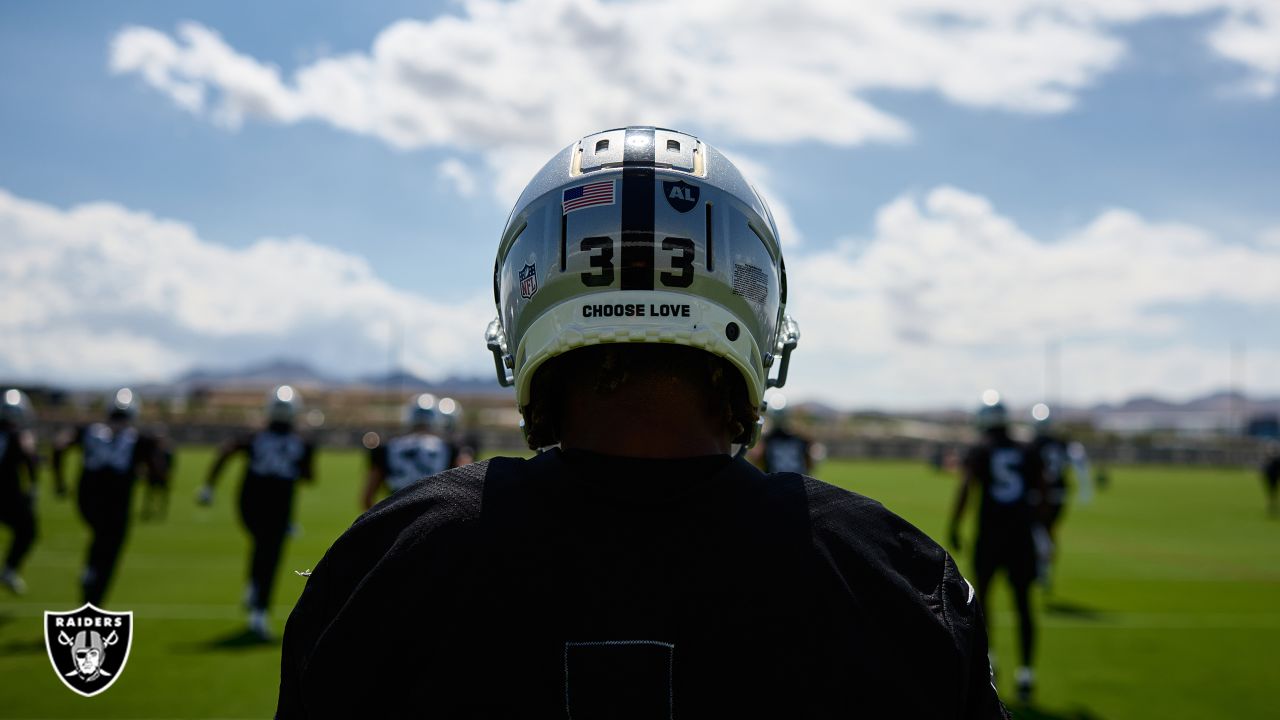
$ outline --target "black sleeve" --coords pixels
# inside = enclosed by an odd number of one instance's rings
[[[947,717],[968,720],[1007,720],[1008,716],[992,684],[985,627],[974,591],[947,552],[918,529],[874,500],[806,478],[816,545],[826,562],[841,578],[851,601],[848,605],[875,618],[875,630],[890,639],[891,647],[864,646],[847,652],[877,652],[877,681],[888,687],[900,687],[901,717]],[[930,692],[909,696],[913,688],[932,688]]]
[[[345,623],[338,622],[344,610],[348,609],[375,570],[385,562],[393,562],[403,546],[417,543],[478,513],[487,463],[482,462],[433,476],[433,482],[420,483],[377,504],[362,516],[333,544],[313,570],[287,622],[282,643],[281,672],[276,718],[295,718],[333,714],[337,710],[309,708],[307,688],[341,682],[340,668],[356,660],[369,648],[349,647],[341,631],[328,632],[337,624],[360,628],[365,621],[377,625],[377,618],[361,618],[357,609]],[[378,691],[372,688],[352,689],[351,698],[368,691]],[[367,633],[358,633],[370,646],[374,643]]]

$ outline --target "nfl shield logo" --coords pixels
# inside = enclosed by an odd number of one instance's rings
[[[126,664],[131,646],[133,612],[116,613],[104,611],[88,603],[72,612],[44,612],[46,647],[55,672],[63,683],[71,690],[85,697],[91,697],[105,691],[118,679]]]
[[[527,264],[519,271],[520,291],[521,298],[528,299],[530,298],[538,291],[538,287],[535,264]]]

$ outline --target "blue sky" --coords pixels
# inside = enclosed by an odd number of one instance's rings
[[[747,14],[713,1],[683,12],[692,38],[651,30],[665,4],[556,0],[543,3],[274,3],[262,8],[203,3],[6,4],[0,13],[0,247],[9,258],[0,324],[14,341],[0,348],[0,379],[88,384],[160,379],[194,366],[230,366],[283,355],[307,358],[331,373],[353,375],[383,369],[392,335],[403,335],[403,363],[423,375],[483,374],[488,367],[480,337],[496,237],[522,180],[555,150],[591,130],[629,122],[673,124],[729,151],[760,184],[783,222],[795,314],[805,331],[790,392],[855,406],[910,407],[968,403],[987,385],[1029,404],[1049,391],[1074,401],[1113,400],[1146,391],[1179,398],[1226,386],[1229,344],[1247,342],[1245,382],[1252,391],[1280,393],[1280,187],[1279,10],[1263,2],[1035,3],[951,3],[923,0],[876,11],[823,3],[760,4]],[[1045,388],[1042,357],[1048,341],[1062,346],[1063,374],[1057,388]]]

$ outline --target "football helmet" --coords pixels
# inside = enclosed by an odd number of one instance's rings
[[[265,415],[270,424],[293,424],[301,410],[302,402],[300,396],[291,385],[279,385],[268,394],[265,406]]]
[[[457,430],[461,422],[462,410],[460,403],[449,397],[445,397],[440,400],[438,404],[438,409],[440,416],[443,430],[447,432],[453,432]]]
[[[114,420],[134,421],[138,417],[141,407],[141,401],[136,392],[127,387],[122,387],[108,394],[105,402],[108,418]]]
[[[608,343],[670,343],[700,349],[726,359],[743,375],[751,404],[760,407],[766,388],[785,384],[791,353],[800,338],[799,326],[786,314],[787,284],[776,225],[762,197],[728,159],[698,138],[676,131],[650,127],[629,127],[594,133],[566,147],[536,174],[515,204],[502,235],[494,269],[494,297],[498,315],[485,332],[500,384],[514,387],[522,412],[529,402],[533,376],[545,361],[580,347]]]
[[[33,421],[34,417],[32,406],[26,394],[20,390],[12,388],[0,392],[0,420],[14,427],[25,427]]]
[[[1008,426],[1008,415],[1004,403],[998,399],[993,402],[983,404],[976,413],[976,423],[979,429],[985,431]]]
[[[438,405],[436,397],[429,393],[422,393],[412,397],[405,406],[402,421],[405,428],[421,428],[434,429],[438,415]]]

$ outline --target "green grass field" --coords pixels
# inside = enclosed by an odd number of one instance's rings
[[[1038,699],[1035,708],[1014,708],[1018,718],[1277,718],[1276,673],[1280,665],[1280,522],[1265,519],[1260,485],[1253,471],[1173,468],[1114,468],[1111,487],[1087,507],[1070,507],[1061,534],[1062,551],[1053,596],[1037,598],[1041,621]],[[208,450],[191,449],[180,453],[169,518],[163,524],[135,523],[107,608],[135,612],[135,642],[124,674],[107,693],[87,699],[71,693],[55,678],[43,646],[42,612],[78,607],[77,581],[87,536],[70,501],[58,501],[45,491],[40,504],[41,537],[24,570],[31,591],[21,599],[0,592],[0,718],[247,718],[268,716],[274,708],[279,646],[246,641],[241,607],[247,546],[233,509],[240,467],[229,468],[213,508],[196,508],[192,498],[212,456]],[[301,532],[290,541],[277,589],[273,624],[277,632],[304,583],[290,571],[312,567],[332,540],[353,520],[364,458],[354,451],[322,454],[317,485],[301,489],[297,514]],[[832,461],[816,470],[820,478],[875,497],[931,534],[941,536],[955,480],[913,463]],[[1011,601],[999,590],[992,600],[995,646],[1006,683],[1015,659]],[[0,541],[7,546],[8,530],[0,530]]]

